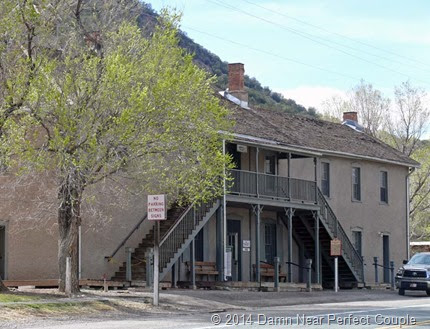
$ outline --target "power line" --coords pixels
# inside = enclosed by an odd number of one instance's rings
[[[222,37],[206,32],[197,29],[189,26],[183,25],[186,28],[193,31],[215,38],[241,47],[245,48],[271,56],[277,58],[287,61],[302,65],[340,76],[357,81],[361,78],[356,77],[346,74],[321,67],[311,64],[307,63],[291,58],[287,57],[274,53],[264,50],[248,45],[244,44]]]
[[[264,18],[247,12],[231,5],[227,4],[220,0],[207,0],[207,1],[219,6],[236,11],[265,22],[283,29],[319,44],[347,55],[373,65],[392,72],[406,77],[409,79],[413,78],[409,75],[390,68],[386,66],[376,63],[354,54],[352,54],[342,49],[337,48],[320,41],[314,39],[313,35],[308,33],[299,31],[285,26],[283,25]],[[426,81],[415,78],[412,79],[430,85],[430,83]]]
[[[329,30],[323,27],[301,20],[294,17],[281,12],[276,11],[266,7],[260,5],[248,0],[241,0],[257,7],[287,18],[298,22],[305,25],[318,29],[327,33],[335,35],[342,38],[374,49],[405,59],[409,61],[418,63],[422,65],[429,67],[429,64],[425,63],[413,58],[402,55],[373,45],[365,42],[360,41],[345,35],[335,32]],[[403,65],[410,65],[403,62],[399,62],[385,57],[381,57],[381,58],[390,60],[394,61]],[[379,57],[381,56],[369,53],[373,56],[377,56]],[[423,69],[416,66],[411,66],[416,68]]]

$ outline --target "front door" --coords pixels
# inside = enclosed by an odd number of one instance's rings
[[[265,232],[264,230],[265,238],[265,261],[270,264],[274,264],[274,257],[276,257],[277,250],[276,249],[276,224],[270,223],[266,224],[265,225]]]
[[[204,261],[204,243],[203,236],[204,228],[202,228],[196,236],[195,239],[195,260],[198,261]]]
[[[240,220],[227,220],[227,239],[228,247],[231,248],[232,256],[231,267],[232,265],[231,273],[231,277],[232,281],[241,281],[241,247],[240,243],[241,239],[241,231]]]
[[[389,254],[390,256],[389,247],[389,237],[388,235],[384,235],[383,238],[383,260],[384,272],[383,270],[384,276],[383,274],[384,279],[384,283],[390,283],[390,272],[389,267],[390,263]]]
[[[5,258],[6,252],[5,247],[6,249],[5,238],[5,228],[4,226],[0,226],[0,276],[3,280],[5,277]]]

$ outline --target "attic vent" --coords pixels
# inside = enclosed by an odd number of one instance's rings
[[[364,132],[364,127],[359,124],[356,121],[347,119],[341,124],[347,126],[355,130],[356,131],[360,132]]]

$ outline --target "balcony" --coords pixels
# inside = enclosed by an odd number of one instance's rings
[[[310,181],[298,179],[260,173],[240,170],[230,170],[230,175],[232,179],[228,187],[228,194],[249,197],[270,199],[284,201],[315,204],[317,201],[317,193],[315,181]]]

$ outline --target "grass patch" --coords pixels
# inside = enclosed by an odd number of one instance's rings
[[[113,311],[116,309],[108,303],[98,301],[92,302],[69,302],[47,303],[32,303],[8,305],[0,306],[0,320],[11,320],[22,319],[32,317],[53,317],[79,315],[79,316]]]
[[[33,301],[38,300],[41,298],[37,296],[32,296],[19,294],[7,293],[0,293],[0,303],[20,302],[29,302]]]

